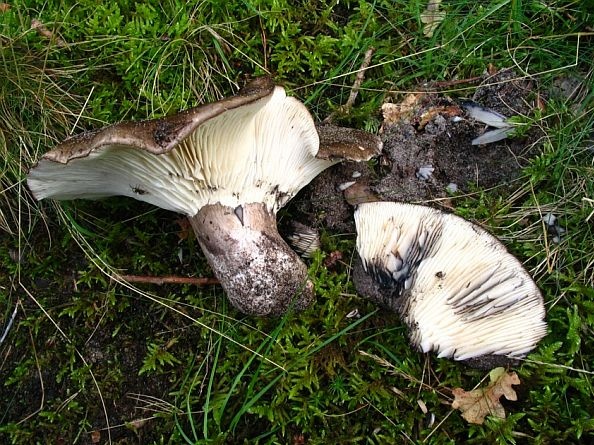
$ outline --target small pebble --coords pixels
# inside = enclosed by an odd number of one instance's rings
[[[338,189],[339,191],[343,191],[347,189],[356,183],[356,181],[349,181],[351,182],[346,182],[339,185],[338,184]]]
[[[457,184],[453,183],[449,183],[446,187],[446,191],[451,194],[453,194],[457,192],[458,191],[458,187]]]
[[[549,212],[550,213],[545,214],[542,219],[544,223],[548,225],[549,226],[554,226],[556,222],[556,216]]]
[[[421,180],[428,180],[432,175],[435,169],[430,165],[424,165],[426,166],[422,166],[417,170],[416,175],[416,177]]]

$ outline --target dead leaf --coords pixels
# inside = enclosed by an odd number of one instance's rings
[[[497,68],[494,64],[490,63],[489,63],[486,70],[488,75],[490,76],[494,76],[498,73],[498,69]]]
[[[193,232],[191,225],[188,219],[184,217],[185,218],[180,218],[175,220],[175,221],[178,225],[180,229],[177,233],[178,236],[180,240],[185,240],[189,238]]]
[[[425,93],[408,93],[401,102],[397,104],[393,103],[384,103],[382,106],[382,112],[384,120],[382,125],[385,127],[392,125],[402,121],[406,121],[410,120],[416,111],[421,100],[425,97]]]
[[[55,43],[59,47],[68,47],[65,41],[56,35],[45,26],[40,20],[36,19],[31,19],[31,29],[35,30],[42,36]]]
[[[440,23],[445,17],[446,13],[443,11],[439,11],[441,0],[429,0],[426,10],[421,13],[420,18],[421,22],[425,25],[423,28],[423,34],[427,37],[432,37],[434,32]]]
[[[336,263],[342,260],[343,259],[343,255],[341,251],[337,250],[336,250],[332,252],[325,258],[323,263],[326,268],[330,269],[336,266]]]
[[[462,112],[459,107],[451,105],[452,106],[438,106],[432,107],[425,111],[420,115],[418,127],[419,130],[423,129],[424,127],[438,115],[443,115],[449,118],[457,116],[461,116]]]
[[[546,111],[546,102],[539,92],[537,92],[537,96],[535,102],[535,108],[539,110],[541,113],[545,113]]]
[[[0,13],[2,13],[6,12],[10,10],[10,5],[6,3],[0,3]]]
[[[504,367],[500,367],[492,370],[489,375],[490,381],[487,387],[476,389],[468,392],[460,388],[455,388],[452,392],[455,398],[452,404],[452,408],[460,410],[464,419],[470,423],[477,424],[483,424],[485,416],[489,415],[501,418],[505,418],[505,411],[500,402],[501,396],[505,396],[506,400],[517,401],[517,394],[511,385],[520,385],[520,380],[515,372],[506,372]]]
[[[346,200],[350,205],[355,206],[362,203],[378,201],[380,200],[371,189],[367,183],[361,182],[356,182],[355,184],[348,188],[344,192],[344,196]]]
[[[148,422],[149,419],[144,418],[146,419],[139,419],[133,420],[129,422],[126,422],[126,427],[133,431],[137,432],[140,428],[144,427]]]
[[[462,110],[456,105],[431,105],[430,101],[424,100],[428,97],[426,93],[408,93],[400,103],[391,103],[387,102],[382,105],[382,110],[383,118],[382,129],[383,129],[401,122],[408,123],[414,123],[418,130],[421,130],[438,115],[442,115],[449,118],[462,115]]]
[[[91,443],[95,444],[100,442],[101,438],[101,434],[99,431],[95,430],[91,432]]]

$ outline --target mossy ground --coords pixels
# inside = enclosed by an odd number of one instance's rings
[[[0,345],[0,438],[7,443],[423,443],[586,443],[594,438],[592,373],[594,314],[594,254],[592,250],[594,212],[592,80],[594,10],[588,2],[507,0],[489,2],[443,1],[445,16],[430,38],[424,33],[421,18],[427,1],[271,1],[169,2],[14,2],[0,6],[0,159],[0,311],[5,337]],[[517,370],[521,380],[518,402],[506,404],[508,415],[504,420],[489,418],[484,425],[468,425],[449,405],[452,387],[473,388],[486,374],[461,364],[412,351],[397,316],[376,309],[355,294],[350,278],[354,233],[324,230],[321,251],[309,264],[319,299],[306,313],[278,319],[247,319],[229,307],[219,287],[133,286],[110,279],[116,271],[147,275],[210,276],[209,268],[180,216],[132,200],[115,198],[99,202],[35,203],[24,185],[26,171],[42,153],[70,134],[126,119],[157,117],[233,93],[246,77],[269,72],[321,120],[347,102],[356,72],[370,46],[376,49],[353,109],[335,118],[342,124],[376,131],[381,123],[380,106],[387,96],[396,100],[430,82],[479,77],[490,64],[500,68],[513,67],[520,77],[535,79],[545,104],[522,118],[542,131],[538,154],[530,159],[511,193],[477,189],[453,201],[457,213],[489,227],[524,262],[544,291],[550,334]],[[552,211],[565,231],[558,244],[547,231],[541,216]],[[473,95],[473,84],[453,84],[440,92],[455,97]],[[291,218],[305,194],[280,213],[282,219]],[[343,253],[340,261],[324,262],[335,250]]]

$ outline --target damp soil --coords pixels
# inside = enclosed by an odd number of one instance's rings
[[[539,150],[540,132],[536,127],[519,136],[484,145],[472,145],[472,140],[487,130],[485,125],[471,118],[461,106],[462,98],[454,98],[438,92],[428,92],[404,99],[406,111],[385,119],[380,130],[383,143],[383,154],[371,163],[344,163],[325,171],[312,182],[295,207],[304,214],[304,223],[337,232],[354,233],[353,208],[345,199],[342,188],[355,181],[355,187],[347,190],[365,199],[374,199],[418,203],[447,208],[450,196],[488,189],[506,196],[512,191],[522,169]],[[503,70],[494,75],[485,75],[472,96],[466,98],[507,117],[532,114],[539,98],[534,82],[527,80],[515,80],[518,76],[512,70]],[[393,98],[396,105],[402,98]]]
[[[159,320],[155,315],[157,309],[148,302],[137,302],[114,316],[106,315],[111,320],[101,323],[97,320],[68,319],[63,317],[56,319],[65,332],[77,331],[76,342],[66,346],[63,338],[50,323],[43,323],[30,342],[3,348],[3,360],[17,364],[27,364],[17,382],[0,386],[0,403],[3,407],[1,425],[11,422],[23,422],[21,427],[30,437],[31,443],[46,443],[67,444],[75,442],[82,445],[103,444],[108,442],[105,411],[108,415],[112,442],[120,444],[136,444],[158,442],[162,433],[163,419],[154,418],[152,406],[161,401],[171,401],[172,384],[169,375],[150,373],[139,375],[147,352],[147,333],[165,330],[184,322],[181,318],[170,314]],[[22,312],[34,314],[36,306],[22,298]],[[47,300],[33,284],[25,283],[36,296]],[[85,365],[89,367],[101,390],[100,396]],[[75,346],[85,359],[86,365],[73,353]],[[9,377],[0,372],[0,380]],[[56,297],[56,307],[63,306]],[[187,342],[198,341],[186,337]],[[0,442],[6,438],[0,433]]]
[[[171,338],[160,334],[179,331],[189,325],[186,318],[157,304],[122,290],[114,292],[116,302],[107,302],[100,293],[76,283],[82,271],[90,270],[90,262],[73,240],[51,243],[45,231],[41,230],[27,239],[32,249],[21,258],[11,255],[22,267],[21,283],[30,294],[14,290],[20,302],[14,324],[0,347],[0,405],[4,407],[0,415],[0,443],[8,441],[8,436],[1,428],[15,422],[28,443],[85,444],[108,443],[105,414],[109,417],[112,443],[137,444],[159,442],[164,433],[172,431],[170,412],[159,418],[154,412],[168,409],[168,403],[176,403],[172,393],[179,385],[173,367],[164,367],[164,371],[140,373],[148,351],[148,341],[152,339],[159,344]],[[97,219],[111,220],[107,225],[115,226],[118,221],[132,218],[143,206],[154,215],[155,226],[166,222],[168,230],[162,230],[170,240],[158,246],[175,245],[178,235],[173,233],[178,215],[130,200],[118,203],[115,198],[110,202],[80,202],[80,207],[94,212]],[[127,231],[120,238],[113,237],[114,251],[122,251],[129,265],[132,252],[142,243]],[[160,251],[161,247],[153,246],[155,255],[172,265],[169,274],[190,276],[197,268],[193,262],[187,266],[175,265],[171,251]],[[174,357],[181,357],[187,344],[200,344],[200,334],[189,328],[183,335],[183,341],[172,345],[168,350]],[[180,289],[176,285],[150,286],[151,293],[167,299]],[[0,250],[18,251],[9,239],[0,237]],[[50,270],[47,274],[29,273],[39,260]],[[7,276],[13,264],[0,264],[0,277]],[[79,304],[82,308],[69,317],[63,312]],[[48,315],[42,313],[29,295],[42,303]],[[65,340],[49,318],[53,319],[70,340]],[[48,228],[58,234],[57,223],[50,222]],[[104,210],[104,206],[121,210],[113,214]],[[51,263],[60,264],[60,269],[54,273]],[[92,378],[101,389],[100,396]],[[0,315],[0,327],[6,327]],[[186,250],[190,243],[182,243]],[[84,364],[76,351],[84,357]],[[199,361],[200,350],[195,354]]]

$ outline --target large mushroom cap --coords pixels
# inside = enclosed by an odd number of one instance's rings
[[[266,78],[261,78],[247,86],[239,95],[179,113],[170,117],[140,122],[125,122],[70,138],[43,156],[28,175],[28,185],[37,199],[50,197],[55,199],[98,198],[116,195],[127,196],[191,216],[195,215],[205,205],[219,203],[233,207],[245,203],[264,202],[270,210],[277,210],[323,169],[333,163],[315,158],[319,148],[319,138],[310,114],[300,101],[286,96],[283,87],[276,87]]]
[[[296,99],[287,96],[283,88],[275,85],[267,78],[259,78],[249,84],[236,96],[179,113],[169,117],[135,123],[125,122],[70,138],[45,155],[28,174],[28,185],[36,198],[72,199],[79,198],[93,199],[116,195],[129,196],[188,216],[210,264],[234,305],[244,312],[261,315],[283,313],[292,303],[297,308],[304,308],[314,298],[305,265],[277,233],[275,213],[321,171],[339,161],[329,148],[328,160],[316,157],[320,147],[318,132],[306,107]],[[359,159],[367,159],[378,151],[377,140],[374,144],[359,151]],[[339,140],[344,133],[338,132],[335,138]]]
[[[423,352],[436,351],[439,357],[452,357],[457,360],[465,360],[485,356],[502,356],[517,358],[526,355],[546,333],[545,312],[542,296],[534,282],[518,260],[510,254],[497,239],[481,228],[459,217],[424,206],[390,202],[361,203],[355,212],[357,232],[357,248],[365,270],[380,286],[380,290],[371,293],[370,298],[397,310],[408,327],[412,344]]]

